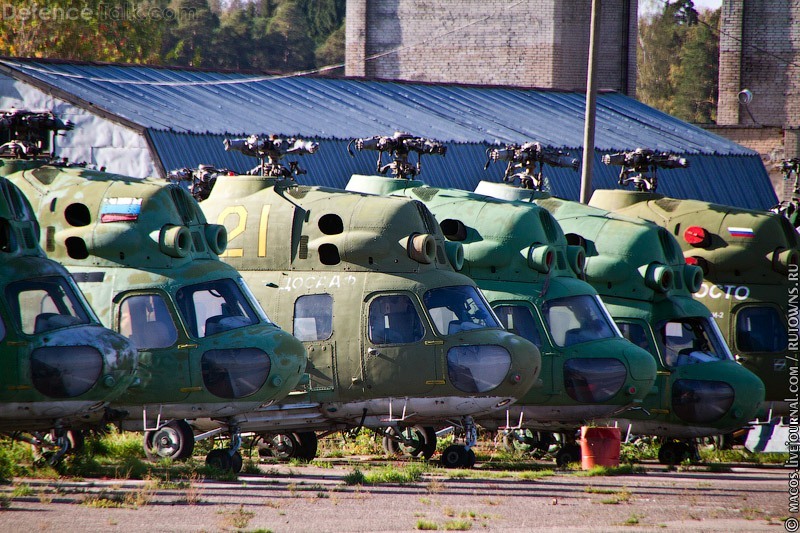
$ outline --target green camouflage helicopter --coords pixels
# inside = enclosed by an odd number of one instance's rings
[[[596,288],[625,338],[646,349],[655,357],[658,368],[657,382],[639,409],[632,409],[613,418],[614,422],[626,424],[632,433],[665,437],[658,454],[662,463],[673,464],[696,454],[694,437],[713,436],[740,428],[755,416],[764,398],[764,385],[754,374],[737,364],[707,308],[690,295],[702,288],[702,271],[698,266],[685,264],[678,244],[669,232],[649,222],[614,214],[578,203],[555,198],[542,191],[542,164],[559,165],[558,154],[533,142],[490,150],[490,160],[507,161],[506,180],[520,178],[523,188],[504,183],[481,182],[475,192],[512,201],[533,202],[551,212],[566,233],[568,242],[581,245],[586,251],[585,279]]]
[[[67,267],[104,323],[130,339],[139,351],[139,382],[113,401],[122,430],[145,430],[145,451],[149,457],[187,458],[192,452],[196,438],[186,419],[213,418],[228,429],[233,440],[229,449],[213,449],[206,461],[224,469],[241,469],[240,436],[235,416],[282,399],[295,387],[305,371],[307,356],[299,341],[270,322],[238,272],[217,258],[225,249],[227,238],[224,227],[207,223],[196,201],[181,186],[131,178],[72,166],[54,165],[41,158],[19,159],[1,169],[32,201],[43,229],[41,240],[47,253]]]
[[[537,347],[504,329],[473,282],[450,267],[464,258],[460,243],[447,244],[436,222],[422,203],[399,198],[382,198],[333,189],[298,185],[293,177],[301,171],[293,161],[287,169],[280,161],[283,157],[315,152],[316,144],[293,139],[251,137],[226,142],[226,147],[260,159],[262,163],[248,175],[229,175],[203,167],[196,172],[183,171],[208,218],[229,228],[230,246],[221,258],[240,270],[267,311],[304,343],[310,356],[306,382],[285,400],[241,417],[240,428],[262,435],[277,454],[309,459],[316,455],[316,431],[328,432],[365,427],[381,432],[389,448],[429,459],[437,447],[433,423],[454,418],[466,433],[466,445],[455,444],[444,451],[446,465],[471,466],[474,462],[475,425],[472,417],[502,410],[537,383],[541,361]]]
[[[3,370],[0,374],[0,433],[29,442],[53,464],[81,443],[82,430],[101,425],[113,415],[108,402],[119,398],[134,381],[138,355],[131,343],[119,334],[103,327],[74,282],[63,267],[46,257],[38,243],[39,227],[30,205],[20,190],[5,178],[0,177],[0,344]],[[15,164],[19,151],[34,153],[40,148],[25,139],[31,131],[64,131],[72,126],[46,114],[28,114],[16,112],[0,112],[0,137],[17,139],[0,144],[0,173],[4,173]]]
[[[357,150],[378,150],[378,174],[392,173],[392,177],[353,175],[346,188],[356,192],[407,197],[424,203],[436,217],[448,242],[463,245],[464,257],[461,271],[476,281],[505,327],[534,343],[541,350],[543,386],[533,388],[508,410],[477,418],[480,425],[492,430],[503,429],[508,442],[522,448],[547,450],[552,443],[550,432],[564,432],[566,444],[559,449],[555,459],[560,466],[580,459],[580,451],[573,438],[576,428],[589,419],[609,416],[632,406],[640,406],[656,379],[656,364],[648,352],[623,338],[594,288],[582,279],[585,257],[583,247],[568,244],[560,227],[548,211],[535,205],[523,203],[511,204],[485,196],[459,190],[430,187],[415,178],[421,169],[408,161],[409,154],[444,154],[444,146],[434,141],[401,133],[351,141]],[[394,158],[390,164],[382,165],[382,153],[389,153]]]
[[[652,221],[674,235],[688,263],[702,268],[706,280],[694,296],[708,307],[740,363],[760,377],[766,386],[765,410],[760,414],[768,419],[789,414],[789,400],[797,391],[790,391],[790,372],[797,369],[797,334],[795,329],[793,347],[789,343],[790,331],[788,325],[791,291],[796,290],[800,257],[800,238],[789,220],[780,214],[744,209],[701,201],[669,198],[656,193],[655,171],[659,168],[672,168],[664,164],[671,156],[641,149],[631,152],[607,155],[603,160],[608,164],[622,166],[620,185],[634,183],[637,190],[596,190],[589,205]]]

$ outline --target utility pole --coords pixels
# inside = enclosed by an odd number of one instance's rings
[[[597,90],[595,76],[597,57],[598,26],[601,8],[601,0],[592,0],[587,78],[585,114],[585,123],[583,149],[580,197],[580,202],[588,205],[592,190],[592,176],[594,159],[595,135],[596,95]]]

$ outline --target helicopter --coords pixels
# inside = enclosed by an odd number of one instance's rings
[[[503,409],[538,383],[541,361],[538,349],[526,340],[506,331],[472,280],[452,269],[464,258],[460,243],[446,243],[437,223],[422,203],[402,198],[383,198],[328,188],[299,185],[294,177],[303,172],[295,161],[285,166],[284,157],[315,153],[317,145],[301,139],[253,136],[243,139],[225,139],[226,148],[259,158],[260,162],[248,175],[230,175],[228,171],[211,172],[209,167],[175,173],[177,181],[189,180],[207,217],[228,228],[231,243],[221,258],[240,271],[268,312],[303,342],[310,356],[305,381],[282,402],[241,415],[240,428],[258,434],[276,454],[310,460],[316,455],[317,433],[367,428],[377,431],[391,450],[429,459],[435,451],[437,436],[432,424],[449,418],[464,431],[466,443],[449,445],[442,457],[446,466],[473,466],[477,431],[472,417]]]
[[[548,450],[554,442],[548,437],[552,431],[564,432],[565,438],[555,457],[560,466],[580,459],[580,450],[571,437],[584,421],[613,414],[641,404],[656,379],[656,364],[648,352],[624,339],[592,286],[582,280],[585,258],[583,247],[568,244],[560,226],[548,211],[535,205],[522,203],[511,204],[486,196],[459,190],[432,187],[415,178],[420,172],[420,156],[424,154],[444,155],[445,147],[436,141],[398,132],[393,135],[355,139],[349,144],[359,150],[378,151],[377,172],[391,176],[352,175],[346,189],[356,192],[406,197],[423,202],[437,219],[448,242],[460,243],[465,251],[460,271],[473,279],[481,289],[506,328],[530,340],[542,353],[542,387],[534,388],[506,411],[479,417],[477,423],[490,430],[502,429],[507,444],[521,448]],[[383,153],[390,153],[393,161],[383,165]],[[418,157],[416,165],[409,162],[409,155],[415,153]]]
[[[687,263],[696,265],[704,270],[705,282],[693,296],[708,307],[740,363],[760,377],[766,386],[765,410],[760,414],[768,419],[789,414],[790,382],[791,367],[796,367],[797,349],[789,346],[789,328],[790,292],[796,285],[798,266],[800,262],[800,238],[787,217],[772,212],[744,209],[702,201],[670,198],[657,193],[654,188],[648,191],[596,190],[589,205],[654,222],[675,236]],[[647,176],[643,169],[631,169],[627,164],[628,153],[610,154],[604,163],[622,166],[622,172],[638,172]],[[794,163],[788,160],[784,165],[785,170],[792,171]],[[653,169],[659,167],[658,162],[652,162]]]
[[[38,242],[39,226],[29,202],[18,188],[6,178],[0,177],[0,336],[3,371],[0,375],[0,432],[33,445],[37,455],[54,464],[81,446],[83,430],[101,426],[116,415],[108,405],[134,383],[139,356],[130,342],[119,334],[103,327],[77,286],[62,266],[46,257]],[[51,116],[45,117],[46,124],[25,121],[28,116],[17,115],[13,119],[4,114],[0,119],[0,136],[15,128],[48,128],[55,131],[67,130],[72,126]],[[7,142],[0,145],[0,173],[14,162],[9,158],[20,145]]]
[[[186,459],[194,450],[195,435],[186,419],[209,417],[218,420],[231,434],[231,446],[212,450],[205,459],[209,464],[238,472],[242,466],[240,433],[234,415],[281,400],[295,387],[305,371],[307,354],[299,341],[270,322],[241,276],[217,257],[226,249],[227,235],[224,227],[207,223],[195,199],[178,185],[164,185],[162,181],[135,179],[46,159],[18,149],[13,163],[0,169],[31,200],[43,229],[41,241],[47,254],[66,266],[105,325],[131,340],[139,352],[138,381],[113,401],[112,408],[121,415],[115,423],[123,430],[144,431],[144,447],[148,458]],[[37,140],[38,146],[46,146],[46,139]]]
[[[686,264],[675,239],[668,231],[644,220],[623,216],[575,202],[553,197],[543,190],[544,180],[526,179],[544,159],[552,166],[560,163],[553,153],[545,158],[536,155],[526,156],[522,145],[509,145],[490,155],[490,160],[509,160],[505,183],[481,182],[475,192],[511,201],[532,202],[550,211],[566,233],[568,242],[581,245],[586,252],[585,279],[597,289],[619,328],[628,340],[648,350],[656,361],[658,372],[655,385],[639,409],[632,409],[602,422],[627,425],[631,433],[663,437],[658,456],[661,463],[674,464],[697,455],[695,438],[716,435],[743,427],[756,415],[764,398],[764,385],[756,375],[736,363],[708,308],[691,296],[703,287],[703,271],[696,265]],[[514,187],[515,175],[531,187]],[[547,152],[553,148],[540,147]]]

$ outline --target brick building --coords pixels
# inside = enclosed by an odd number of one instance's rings
[[[780,199],[791,198],[791,187],[773,167],[784,158],[800,157],[800,0],[772,0],[765,2],[738,0],[723,0],[720,32],[720,71],[717,127],[712,131],[761,153]]]
[[[528,0],[517,2],[508,0],[348,0],[346,16],[346,75],[376,79],[492,85],[505,85],[573,90],[585,90],[586,84],[591,0]],[[636,83],[636,45],[638,0],[603,0],[600,25],[600,54],[598,58],[598,86],[634,96]]]

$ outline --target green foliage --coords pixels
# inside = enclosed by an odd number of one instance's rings
[[[218,0],[39,0],[34,5],[26,0],[8,0],[4,5],[4,16],[0,18],[0,54],[5,55],[201,67],[278,70],[284,72],[309,69],[315,65],[338,63],[344,56],[344,26],[345,0],[258,0],[251,2],[236,0],[224,4]]]
[[[422,530],[438,530],[439,528],[437,523],[429,520],[422,519],[418,520],[415,529]]]
[[[417,482],[421,480],[422,476],[428,469],[427,465],[420,463],[410,463],[397,467],[388,465],[363,472],[357,467],[350,473],[344,476],[343,480],[346,485],[366,485],[389,484],[401,484]]]
[[[343,480],[346,485],[361,485],[365,484],[365,477],[363,473],[359,468],[355,468],[352,472],[344,476]]]
[[[0,482],[9,483],[14,477],[23,475],[27,472],[23,465],[32,463],[32,455],[30,446],[4,438],[0,442]]]
[[[616,467],[596,466],[587,471],[577,471],[573,474],[580,477],[609,476],[615,476],[637,474],[645,472],[644,468],[631,465],[621,465]]]
[[[637,98],[647,104],[684,120],[697,123],[710,123],[716,119],[716,107],[718,88],[718,76],[719,38],[716,29],[719,24],[720,11],[702,11],[699,15],[700,23],[690,26],[676,23],[674,16],[679,7],[678,3],[666,3],[657,14],[639,20],[639,46],[637,50]]]

